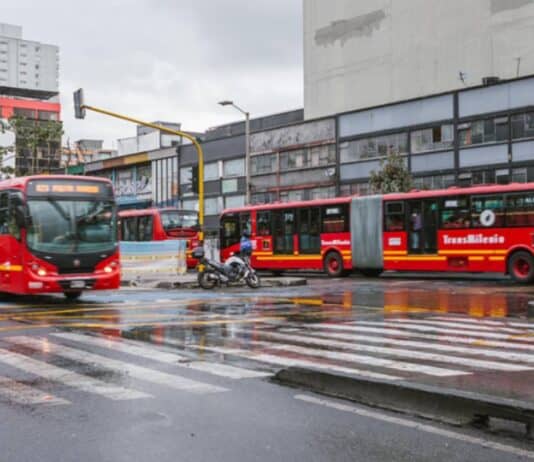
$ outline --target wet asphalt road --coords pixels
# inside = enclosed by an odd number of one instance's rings
[[[195,290],[165,291],[128,289],[112,293],[87,294],[77,304],[69,304],[60,297],[4,297],[0,305],[0,427],[1,461],[125,461],[154,459],[159,461],[314,460],[320,461],[349,460],[373,461],[406,460],[480,461],[527,460],[534,457],[534,446],[510,427],[490,433],[471,428],[455,428],[319,396],[274,384],[269,379],[277,369],[295,364],[370,376],[382,376],[455,387],[482,387],[486,393],[508,394],[532,401],[533,318],[527,303],[534,299],[534,287],[518,287],[506,280],[476,279],[407,279],[392,277],[371,280],[356,278],[331,280],[311,276],[308,287],[249,290],[233,288],[210,292]],[[472,356],[468,348],[484,348],[484,355]]]

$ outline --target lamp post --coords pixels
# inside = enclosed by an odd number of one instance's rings
[[[246,189],[245,200],[246,204],[250,204],[250,113],[237,106],[233,101],[225,100],[218,103],[219,105],[224,106],[232,106],[244,115],[245,115],[245,164],[246,176],[245,185]]]

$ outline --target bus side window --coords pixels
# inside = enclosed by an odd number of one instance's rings
[[[251,218],[250,213],[244,213],[240,214],[240,234],[243,235],[243,233],[246,229],[250,234],[251,232]]]
[[[506,226],[534,226],[534,192],[525,192],[525,193],[509,195],[506,199]]]
[[[505,222],[504,207],[504,203],[503,196],[497,195],[492,195],[490,196],[475,196],[471,198],[471,212],[473,227],[503,227]]]
[[[226,248],[235,244],[239,243],[241,238],[239,230],[239,220],[237,216],[226,216],[221,219],[221,247]]]
[[[339,205],[324,206],[322,212],[322,229],[323,233],[335,233],[346,232],[348,229],[348,207],[344,204]]]
[[[139,217],[139,237],[138,235],[140,241],[153,241],[153,221],[152,216],[148,215],[146,216]]]
[[[461,196],[457,197],[447,197],[443,199],[440,210],[441,216],[441,229],[456,229],[469,228],[471,225],[471,215],[469,207],[469,201],[467,196]]]
[[[7,197],[8,210],[7,208],[6,218],[7,232],[18,240],[20,240],[21,236],[21,231],[17,223],[15,207],[13,203],[9,201],[9,194],[8,192]],[[11,195],[18,195],[20,198],[21,203],[22,201],[22,194],[19,192],[12,192]]]
[[[397,232],[405,230],[405,218],[404,203],[399,201],[397,202],[387,202],[385,205],[385,230],[391,232]]]
[[[5,235],[3,234],[8,234],[8,193],[4,192],[0,194],[0,234]]]
[[[268,211],[264,211],[262,212],[257,212],[257,219],[256,228],[258,236],[271,236],[271,213]]]
[[[123,241],[134,241],[138,240],[137,237],[137,217],[128,217],[123,219]]]

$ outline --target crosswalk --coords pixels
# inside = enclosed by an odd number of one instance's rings
[[[41,336],[13,335],[0,338],[0,402],[36,406],[58,406],[71,404],[72,395],[62,392],[69,389],[116,401],[138,400],[155,398],[162,388],[189,394],[193,397],[230,392],[235,381],[268,378],[281,368],[296,367],[381,380],[402,381],[462,380],[484,373],[514,374],[531,373],[534,369],[534,324],[526,320],[476,319],[465,316],[439,315],[422,317],[390,317],[348,321],[304,323],[272,319],[251,323],[235,323],[229,333],[204,337],[189,337],[153,336],[150,343],[117,337],[71,332],[56,332]]]

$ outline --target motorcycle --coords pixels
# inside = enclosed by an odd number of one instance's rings
[[[260,287],[260,279],[256,272],[250,265],[250,256],[245,252],[241,252],[239,256],[235,254],[231,256],[223,263],[218,262],[207,258],[202,247],[198,247],[193,250],[192,255],[196,259],[205,267],[203,271],[198,273],[198,283],[204,289],[211,289],[218,285],[224,284],[228,285],[232,284],[236,284],[243,281],[251,288],[255,289]]]

